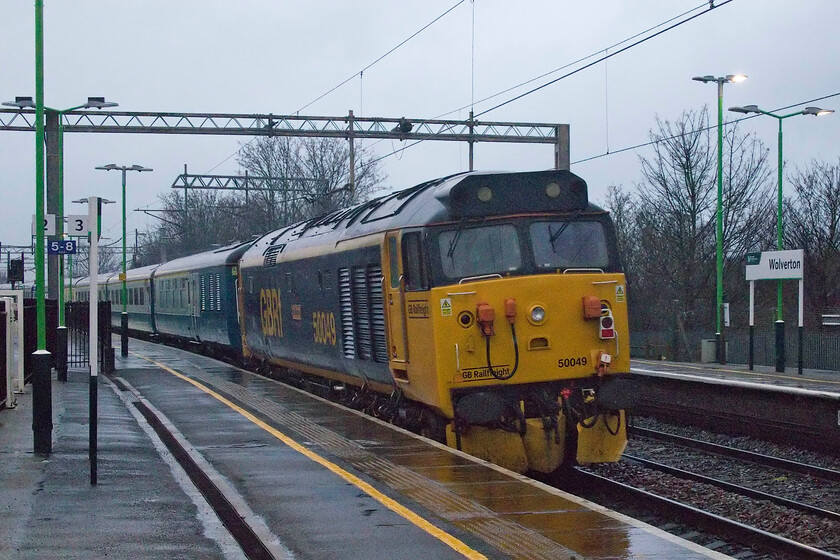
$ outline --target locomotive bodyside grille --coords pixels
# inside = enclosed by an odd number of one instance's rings
[[[356,358],[385,364],[388,360],[384,309],[384,301],[381,288],[382,270],[378,264],[339,269],[339,288],[341,319],[342,345],[344,356],[351,359]]]
[[[386,340],[386,327],[385,323],[383,293],[381,289],[382,281],[382,271],[380,266],[368,266],[368,276],[371,310],[370,309],[373,343],[373,361],[383,363],[388,362],[388,352]]]
[[[339,283],[340,301],[342,344],[343,352],[345,357],[351,359],[355,358],[355,340],[353,314],[353,302],[350,277],[350,272],[348,268],[341,268],[339,271]]]
[[[372,353],[372,338],[370,314],[370,305],[366,269],[363,267],[353,267],[352,282],[353,280],[353,294],[356,325],[355,333],[357,336],[357,351],[359,359],[370,360]]]

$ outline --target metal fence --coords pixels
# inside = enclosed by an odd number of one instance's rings
[[[66,302],[65,312],[66,324],[68,330],[68,367],[86,367],[90,366],[89,337],[89,323],[90,313],[89,302]],[[103,373],[111,373],[114,369],[114,351],[111,344],[111,302],[101,301],[98,306],[98,332],[99,347],[98,354],[99,370]]]
[[[665,359],[679,361],[701,361],[701,345],[703,340],[714,340],[716,333],[709,331],[688,331],[684,333],[676,333],[672,331],[633,331],[631,335],[631,358]],[[804,331],[803,336],[803,367],[817,369],[840,371],[840,329],[828,331]],[[747,364],[749,357],[749,329],[727,329],[725,333],[727,348],[727,361],[732,363]],[[775,366],[775,332],[768,330],[754,332],[754,364],[759,365]],[[786,366],[796,368],[799,354],[798,327],[788,327],[786,334]]]
[[[701,346],[703,340],[714,340],[716,333],[709,331],[688,331],[684,333],[677,333],[673,331],[634,331],[631,335],[630,355],[634,358],[665,359],[679,361],[699,362],[701,358]],[[803,367],[808,368],[840,371],[840,329],[835,330],[803,332],[802,341],[802,355]],[[749,362],[750,334],[748,329],[726,329],[727,361],[737,364],[745,364]],[[776,364],[776,334],[769,330],[754,331],[754,364],[771,366]],[[798,329],[794,326],[785,332],[785,366],[796,367],[799,356],[799,338]]]

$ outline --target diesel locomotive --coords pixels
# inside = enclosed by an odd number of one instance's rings
[[[150,331],[206,343],[201,324],[212,319],[220,325],[206,341],[268,368],[287,369],[317,378],[334,393],[372,398],[379,415],[459,449],[516,471],[552,472],[564,463],[617,461],[627,443],[624,407],[631,401],[626,284],[617,253],[615,234],[609,213],[589,202],[586,181],[565,170],[517,173],[462,173],[428,182],[266,234],[249,245],[231,247],[145,269],[145,277],[131,279],[148,292],[133,299],[149,317],[134,323]],[[204,280],[211,265],[219,269]],[[114,288],[106,277],[104,291]]]

